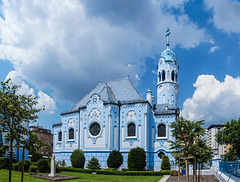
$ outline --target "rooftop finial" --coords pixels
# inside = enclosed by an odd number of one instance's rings
[[[166,45],[168,49],[170,45],[169,37],[170,33],[170,30],[171,29],[167,28],[165,37],[167,37]]]

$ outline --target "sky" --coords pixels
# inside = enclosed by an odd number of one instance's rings
[[[38,108],[45,106],[45,110],[40,112],[37,124],[51,130],[53,124],[61,121],[60,113],[70,109],[99,82],[107,81],[129,76],[131,81],[141,96],[145,99],[147,88],[151,89],[156,96],[156,67],[161,53],[166,47],[165,32],[168,26],[171,32],[170,37],[170,47],[176,54],[180,68],[179,73],[179,106],[183,117],[190,120],[205,120],[205,127],[215,124],[240,118],[240,60],[239,56],[240,50],[240,0],[234,0],[130,0],[120,0],[116,1],[108,0],[40,0],[0,0],[0,80],[4,81],[10,77],[15,84],[21,85],[20,94],[31,94],[38,97]]]

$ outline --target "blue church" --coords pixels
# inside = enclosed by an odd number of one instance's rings
[[[170,33],[168,28],[166,36],[167,38],[166,49],[162,52],[157,65],[157,86],[156,84],[157,97],[156,102],[149,88],[146,92],[146,98],[141,97],[131,82],[129,78],[122,78],[97,84],[95,88],[84,97],[71,109],[61,114],[61,122],[53,125],[53,149],[56,161],[63,160],[70,166],[71,165],[70,156],[75,149],[83,150],[86,158],[85,166],[92,157],[96,157],[99,161],[102,168],[107,168],[107,159],[111,150],[119,150],[122,154],[124,158],[123,165],[119,168],[127,168],[127,159],[129,151],[133,148],[140,147],[146,151],[147,159],[147,169],[160,170],[162,154],[168,155],[172,166],[174,163],[174,158],[171,153],[169,140],[174,140],[171,135],[170,123],[176,122],[179,114],[178,99],[178,91],[179,87],[178,82],[178,61],[174,52],[169,47],[170,44],[168,39]]]

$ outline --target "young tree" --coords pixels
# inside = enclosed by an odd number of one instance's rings
[[[10,140],[10,148],[9,171],[9,181],[11,181],[12,159],[13,148],[12,146],[14,141],[16,141],[16,143],[20,143],[24,140],[26,140],[25,138],[28,134],[28,130],[22,125],[23,121],[28,123],[36,121],[38,117],[36,113],[40,111],[41,110],[34,107],[37,103],[36,97],[34,97],[31,95],[22,95],[18,93],[18,88],[21,86],[14,85],[9,78],[9,80],[8,80],[4,82],[0,82],[0,123],[1,127],[0,132],[6,132],[5,137],[9,142]]]
[[[237,155],[238,156],[240,157],[240,139],[239,135],[240,131],[240,118],[237,120],[233,120],[226,122],[222,131],[217,133],[216,135],[218,144],[219,143],[222,144],[222,140],[224,144],[228,144],[231,145],[230,150],[228,156],[232,159],[236,159]]]
[[[88,162],[87,167],[89,169],[100,169],[100,167],[99,160],[97,158],[93,157],[92,157],[90,161]]]

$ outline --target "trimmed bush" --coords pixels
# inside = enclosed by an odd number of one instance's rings
[[[6,161],[4,157],[0,157],[0,169],[6,169],[7,165]]]
[[[90,161],[88,162],[87,167],[89,169],[100,169],[100,167],[99,160],[97,158],[93,157],[92,157]]]
[[[35,165],[30,165],[29,171],[32,172],[36,172],[37,170],[37,166]]]
[[[131,171],[141,171],[145,170],[146,164],[146,154],[143,148],[137,147],[132,149],[131,149],[128,155],[128,159],[127,161],[128,165],[128,169]]]
[[[36,152],[35,151],[32,155],[31,162],[36,162],[40,159],[42,159],[43,155],[43,154]]]
[[[163,155],[162,160],[161,166],[161,170],[170,170],[171,169],[170,160],[169,162],[169,157],[165,155]]]
[[[40,172],[49,172],[50,171],[49,164],[47,159],[39,159],[37,162],[37,170]]]
[[[18,171],[18,163],[14,163],[13,165],[13,169],[14,171]]]
[[[123,161],[123,157],[121,153],[122,152],[116,151],[118,150],[113,150],[108,157],[107,162],[108,167],[111,168],[116,168],[116,169],[120,167],[122,165]]]
[[[178,176],[178,171],[176,170],[172,170],[171,172],[171,176]],[[180,172],[181,177],[182,175],[182,173]]]
[[[72,166],[72,167],[77,168],[83,168],[85,163],[85,159],[84,152],[82,150],[76,149],[76,151],[75,149],[70,157],[71,162]]]
[[[30,161],[26,160],[24,160],[24,171],[29,171],[30,163]],[[19,161],[18,164],[18,171],[22,171],[22,161]]]

